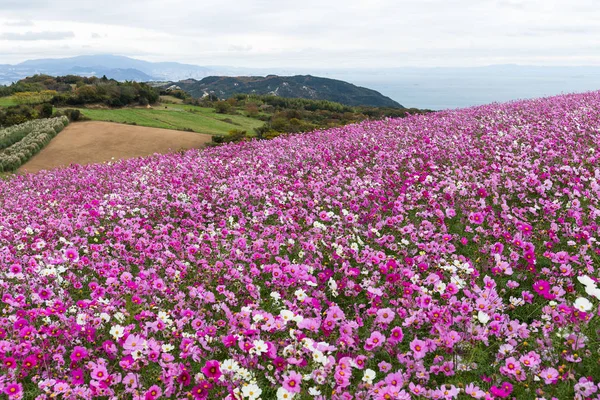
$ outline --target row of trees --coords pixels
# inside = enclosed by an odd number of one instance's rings
[[[105,77],[99,78],[93,77],[89,78],[72,75],[61,77],[53,77],[45,75],[36,75],[19,81],[7,87],[0,87],[0,96],[12,96],[18,104],[37,104],[48,102],[58,106],[72,105],[77,106],[102,103],[110,107],[121,107],[131,105],[145,105],[157,103],[160,91],[144,83],[132,82],[119,82]]]
[[[15,170],[29,160],[32,156],[36,154],[48,144],[52,138],[56,136],[69,122],[67,117],[63,116],[58,118],[43,119],[32,121],[10,128],[0,130],[0,138],[6,138],[0,145],[0,171],[6,172]],[[20,138],[17,142],[11,142],[8,138]]]
[[[16,125],[40,118],[48,118],[52,116],[53,112],[53,107],[49,102],[35,106],[25,105],[21,105],[4,108],[0,108],[0,127],[7,127]]]
[[[283,133],[297,133],[345,125],[362,121],[368,119],[380,119],[388,117],[401,118],[414,114],[419,114],[431,112],[430,110],[410,109],[357,106],[349,106],[329,101],[294,98],[287,98],[265,95],[239,94],[225,100],[219,100],[208,96],[201,99],[187,99],[186,103],[204,106],[213,107],[218,114],[241,114],[264,121],[264,125],[255,129],[254,136],[265,139],[273,138]],[[242,140],[248,135],[242,134],[238,131],[233,131],[228,138],[216,138],[214,142],[221,143]]]

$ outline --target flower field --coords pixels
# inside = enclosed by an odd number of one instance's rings
[[[0,305],[0,389],[10,398],[227,399],[600,399],[600,247],[598,243],[600,215],[600,91],[352,125],[331,130],[107,164],[48,171],[0,182]]]

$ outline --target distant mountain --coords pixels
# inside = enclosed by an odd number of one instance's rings
[[[207,77],[199,81],[193,79],[189,79],[177,82],[170,82],[162,87],[168,87],[175,84],[194,97],[203,97],[212,93],[220,98],[225,99],[239,93],[279,96],[289,98],[301,98],[333,101],[352,106],[369,106],[403,108],[402,105],[374,90],[361,87],[339,80],[316,77],[309,75],[283,76],[269,75],[265,77],[256,76],[248,77],[233,77],[213,76]]]
[[[7,84],[37,74],[45,74],[55,76],[62,76],[70,74],[89,76],[100,76],[105,75],[110,78],[122,81],[128,80],[141,81],[166,80],[178,80],[191,78],[200,79],[215,73],[212,69],[200,66],[170,62],[159,62],[155,63],[121,56],[107,55],[92,55],[58,59],[43,59],[31,60],[15,65],[0,65],[0,84]]]

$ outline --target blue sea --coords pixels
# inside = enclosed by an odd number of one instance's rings
[[[395,100],[406,107],[426,108],[436,110],[462,108],[471,106],[522,99],[551,96],[566,93],[600,90],[600,67],[536,67],[507,65],[498,66],[467,68],[407,68],[368,70],[321,71],[321,76],[344,80],[357,85],[373,89]]]

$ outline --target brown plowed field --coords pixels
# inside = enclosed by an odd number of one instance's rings
[[[18,172],[34,172],[74,164],[85,164],[105,162],[114,159],[124,159],[151,155],[155,153],[166,153],[183,149],[201,148],[207,143],[211,141],[211,135],[155,128],[144,127],[104,122],[81,122],[71,124],[61,132],[39,153],[21,167]]]

